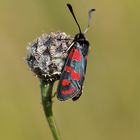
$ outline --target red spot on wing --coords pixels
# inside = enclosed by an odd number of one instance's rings
[[[75,49],[74,54],[72,59],[76,61],[79,61],[80,63],[81,59],[81,55],[79,49]]]
[[[61,84],[63,85],[61,86],[66,86],[70,84],[70,81],[66,79],[63,79]]]
[[[70,66],[66,66],[65,69],[66,72],[71,72],[72,68]]]
[[[75,90],[75,88],[73,87],[69,88],[71,89],[66,90],[62,90],[62,94],[65,95],[72,94]]]
[[[76,81],[80,80],[80,74],[77,72],[73,70],[72,72],[71,70],[71,78],[74,80],[78,80]]]
[[[81,55],[79,49],[76,49],[72,48],[75,49],[71,51],[69,57],[73,60],[80,62],[81,60]]]

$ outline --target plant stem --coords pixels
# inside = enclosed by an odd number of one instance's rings
[[[44,112],[50,128],[53,136],[54,138],[54,140],[61,140],[60,134],[55,122],[54,115],[53,117],[52,104],[52,96],[53,84],[55,83],[51,82],[53,83],[48,83],[42,80],[41,83],[41,89],[42,101]]]

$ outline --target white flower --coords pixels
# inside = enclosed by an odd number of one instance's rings
[[[63,32],[52,32],[48,34],[43,34],[43,35],[39,37],[34,41],[27,46],[27,62],[32,71],[36,74],[39,78],[48,82],[51,82],[59,79],[64,66],[65,61],[67,56],[67,50],[71,44],[72,42],[72,38],[70,38],[70,36]]]

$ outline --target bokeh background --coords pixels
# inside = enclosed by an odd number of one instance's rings
[[[29,69],[25,62],[27,44],[43,33],[53,31],[63,31],[74,36],[78,31],[75,23],[66,6],[66,2],[70,2],[73,6],[75,13],[82,28],[84,30],[87,24],[87,12],[89,8],[96,8],[96,11],[93,17],[91,26],[86,36],[90,42],[91,48],[88,59],[88,65],[85,83],[84,86],[84,92],[80,99],[76,102],[69,101],[61,102],[54,98],[54,107],[53,107],[56,120],[62,136],[63,140],[140,140],[140,0],[110,0],[102,1],[90,0],[68,1],[64,0],[60,1],[48,0],[1,0],[0,3],[0,88],[0,140],[53,140],[52,136],[45,118],[41,103],[39,81]]]

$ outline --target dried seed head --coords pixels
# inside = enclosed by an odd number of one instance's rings
[[[36,74],[39,78],[48,82],[51,82],[59,79],[60,76],[63,69],[64,64],[67,56],[67,51],[66,51],[72,42],[72,38],[70,38],[70,36],[63,32],[52,32],[48,34],[44,34],[40,37],[39,37],[27,46],[27,62],[32,71]]]

